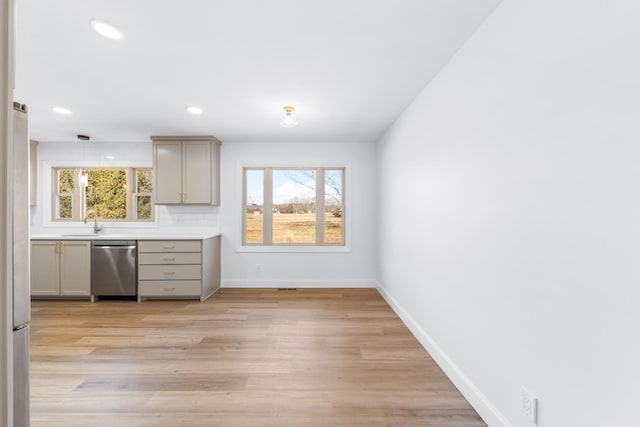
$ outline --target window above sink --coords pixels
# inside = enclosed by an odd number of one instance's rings
[[[99,220],[114,222],[148,222],[153,221],[152,176],[152,169],[143,167],[52,167],[52,207],[51,218],[53,222],[78,222],[83,221],[89,211],[94,211]]]

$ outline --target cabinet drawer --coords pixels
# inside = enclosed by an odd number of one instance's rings
[[[201,280],[184,280],[182,281],[139,281],[138,288],[138,293],[140,297],[151,296],[200,296],[201,290]]]
[[[195,253],[140,253],[138,256],[138,261],[139,265],[148,264],[201,264],[201,254],[197,252]]]
[[[139,280],[201,280],[201,265],[140,265],[139,267],[138,274]]]
[[[192,240],[188,241],[138,241],[138,253],[145,252],[157,253],[168,252],[201,252],[201,241],[197,240]]]

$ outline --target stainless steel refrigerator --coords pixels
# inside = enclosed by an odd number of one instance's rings
[[[29,324],[31,316],[30,309],[30,287],[29,268],[30,256],[29,233],[30,208],[29,187],[29,139],[27,106],[14,102],[13,121],[14,128],[12,148],[13,154],[12,170],[13,186],[12,204],[13,208],[12,222],[13,246],[13,373],[14,427],[28,427],[30,423],[29,390]]]

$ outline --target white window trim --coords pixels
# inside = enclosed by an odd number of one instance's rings
[[[38,177],[42,179],[42,183],[38,186],[42,197],[38,202],[38,208],[41,213],[41,223],[43,227],[48,227],[64,229],[86,229],[88,225],[80,221],[56,221],[52,220],[53,215],[53,168],[75,168],[81,167],[92,168],[152,168],[152,164],[145,162],[137,162],[133,167],[131,162],[124,162],[66,161],[54,164],[42,162],[42,170]],[[105,226],[105,228],[159,228],[157,207],[154,203],[154,217],[153,221],[104,221],[99,219],[99,224]]]
[[[351,163],[334,163],[322,162],[305,164],[281,162],[267,162],[276,166],[265,166],[265,163],[236,163],[236,172],[235,187],[243,190],[235,192],[234,209],[237,213],[234,217],[234,228],[239,232],[235,239],[236,253],[351,253],[352,221],[351,190]],[[244,185],[243,172],[245,168],[266,168],[264,167],[302,169],[312,169],[320,167],[327,168],[344,168],[345,174],[344,179],[346,196],[344,202],[344,245],[271,245],[255,245],[247,246],[243,245]]]

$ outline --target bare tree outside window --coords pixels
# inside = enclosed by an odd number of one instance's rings
[[[288,244],[311,244],[316,242],[316,193],[315,189],[316,175],[316,170],[273,170],[272,174],[273,190],[273,201],[272,242]]]
[[[344,220],[343,216],[344,210],[343,196],[344,172],[342,169],[324,170],[324,175],[325,191],[324,189],[325,201],[324,205],[325,213],[324,220],[325,231],[324,235],[325,243],[339,244],[344,242]]]
[[[284,245],[344,245],[344,168],[244,168],[244,204],[245,216],[243,224],[243,244]],[[263,194],[268,196],[263,205]],[[259,197],[260,203],[255,202]]]

